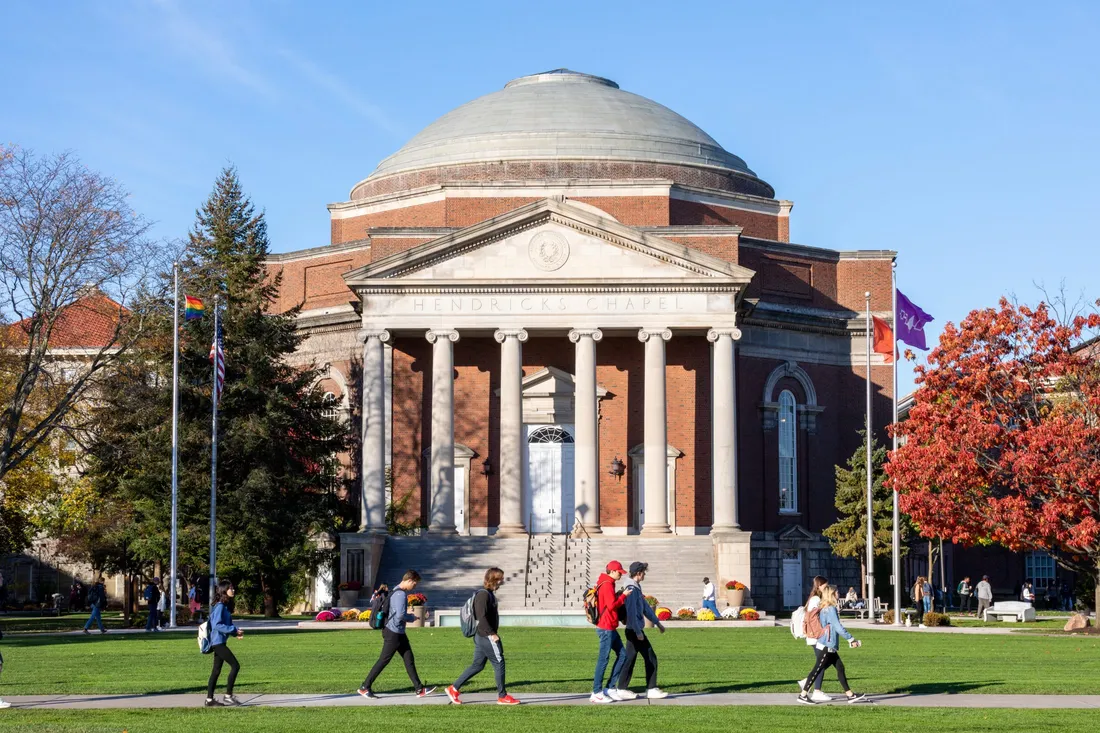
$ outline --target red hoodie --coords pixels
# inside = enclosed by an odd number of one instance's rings
[[[599,576],[597,583],[597,606],[599,613],[597,628],[605,630],[617,630],[619,623],[618,609],[624,605],[626,596],[615,591],[615,580],[609,575],[604,573]]]

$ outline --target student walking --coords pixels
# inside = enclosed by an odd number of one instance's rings
[[[454,683],[446,688],[446,692],[452,703],[461,705],[460,691],[467,681],[482,671],[487,661],[493,665],[499,705],[518,705],[519,701],[507,693],[505,685],[505,663],[502,646],[499,636],[499,615],[495,592],[504,581],[504,572],[501,568],[493,567],[486,571],[483,586],[474,597],[473,610],[477,625],[474,640],[474,656],[471,664]]]
[[[390,662],[395,654],[401,654],[406,670],[418,698],[431,694],[437,688],[423,685],[416,671],[414,655],[406,633],[407,609],[407,597],[409,592],[415,589],[420,580],[419,572],[409,569],[404,575],[400,584],[389,594],[388,603],[384,626],[382,630],[383,644],[380,656],[357,691],[361,696],[373,699],[378,698],[371,689],[374,681]]]
[[[238,628],[233,624],[228,603],[235,597],[235,588],[231,582],[224,580],[218,584],[215,604],[211,610],[209,620],[211,648],[214,657],[213,664],[207,687],[206,707],[235,706],[241,704],[233,694],[235,682],[241,666],[227,644],[229,636],[235,635],[237,639],[243,639],[243,630]],[[230,669],[226,686],[226,694],[221,702],[214,698],[215,689],[224,663],[229,665]]]
[[[614,652],[615,658],[609,679],[611,684],[616,684],[624,663],[622,640],[617,631],[619,623],[619,610],[625,604],[626,598],[634,589],[628,588],[622,593],[616,593],[615,584],[626,572],[619,561],[611,561],[606,567],[606,572],[599,576],[596,585],[597,610],[598,614],[597,631],[599,642],[599,649],[590,701],[594,703],[609,703],[623,698],[617,695],[618,689],[604,687],[604,681],[610,654]]]
[[[146,587],[144,593],[144,598],[148,605],[148,615],[145,630],[147,632],[155,631],[159,630],[159,606],[162,594],[160,588],[160,577],[154,577]]]
[[[973,593],[973,588],[971,585],[969,576],[965,576],[960,582],[957,587],[957,593],[959,597],[959,610],[963,613],[969,614],[971,605],[971,600]]]
[[[107,633],[102,620],[102,610],[106,607],[107,601],[105,587],[102,576],[98,577],[89,591],[87,600],[91,607],[90,615],[85,625],[83,630],[85,634],[91,633],[89,630],[93,622],[97,624],[101,633]]]
[[[703,608],[711,610],[717,616],[721,616],[716,604],[716,590],[715,586],[708,577],[704,577],[703,582],[704,586],[703,590],[702,603]]]
[[[918,576],[911,591],[911,597],[914,603],[918,624],[923,627],[924,603],[923,598],[924,576]]]
[[[836,586],[826,585],[820,589],[820,610],[819,615],[823,633],[817,640],[815,648],[822,652],[799,694],[798,701],[807,704],[831,701],[832,697],[825,694],[810,696],[810,680],[819,678],[829,666],[836,667],[837,676],[849,703],[854,703],[864,700],[866,696],[852,691],[848,683],[843,662],[838,654],[838,637],[842,635],[853,649],[862,646],[841,623],[837,609],[838,599]]]
[[[824,653],[816,648],[817,640],[820,632],[819,611],[821,600],[821,590],[828,582],[824,576],[815,576],[810,594],[805,604],[804,628],[806,644],[815,650],[815,667]],[[816,701],[828,701],[820,698],[833,699],[822,692],[823,675],[818,675],[813,681],[814,690],[813,696]],[[797,683],[801,691],[806,687],[807,679],[802,679]]]
[[[625,659],[617,683],[617,689],[609,691],[615,699],[622,700],[636,699],[637,695],[628,689],[634,669],[637,656],[641,654],[645,664],[647,699],[661,699],[667,697],[667,693],[661,690],[657,685],[658,660],[655,652],[644,632],[646,619],[650,620],[661,633],[665,633],[665,628],[645,598],[641,585],[646,575],[648,567],[646,563],[634,562],[629,567],[629,579],[625,581],[624,588],[629,590],[625,603],[626,617],[624,635],[626,640]]]
[[[166,614],[169,595],[166,590],[162,582],[159,578],[157,583],[160,596],[157,604],[158,622],[156,630],[160,630],[167,625],[167,618]]]
[[[977,601],[976,617],[982,620],[986,620],[986,612],[990,607],[992,603],[992,589],[987,575],[983,575],[981,580],[976,587]]]

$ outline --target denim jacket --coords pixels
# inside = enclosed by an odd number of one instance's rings
[[[237,628],[233,625],[230,612],[226,606],[222,603],[217,603],[211,611],[209,620],[210,628],[210,641],[212,646],[226,643],[229,636],[237,634]]]
[[[852,642],[853,636],[841,623],[836,606],[823,607],[819,614],[819,620],[824,632],[818,639],[817,644],[827,650],[836,650],[838,645],[838,634],[847,640]]]
[[[644,620],[647,618],[657,626],[662,627],[654,611],[645,600],[645,596],[639,583],[631,578],[627,578],[624,583],[624,590],[633,587],[633,592],[626,596],[625,607],[626,614],[625,627],[636,634],[644,633]]]

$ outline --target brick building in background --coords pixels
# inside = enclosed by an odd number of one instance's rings
[[[325,388],[348,414],[353,399],[363,412],[362,532],[342,536],[342,578],[372,583],[406,559],[428,558],[433,548],[468,554],[470,567],[493,558],[518,578],[557,561],[555,552],[586,558],[589,573],[611,558],[650,561],[652,576],[663,576],[665,600],[696,601],[702,574],[746,582],[756,606],[776,610],[799,605],[814,573],[858,586],[858,565],[833,558],[819,532],[834,520],[834,468],[856,449],[864,419],[865,291],[875,315],[890,320],[892,252],[827,249],[789,242],[790,202],[776,197],[773,188],[697,126],[663,106],[594,76],[560,70],[520,78],[439,118],[352,188],[348,201],[329,205],[333,241],[322,247],[270,256],[269,269],[283,277],[279,308],[301,307],[299,323],[307,338],[298,359],[326,367]],[[574,605],[568,559],[551,590],[526,588],[521,605]],[[889,422],[891,368],[873,354],[876,431]],[[425,528],[416,539],[385,536],[385,507],[392,500],[405,502],[405,519]],[[431,578],[438,589],[470,581],[457,571]],[[526,555],[517,557],[515,535],[525,537]],[[574,543],[544,536],[572,534]]]

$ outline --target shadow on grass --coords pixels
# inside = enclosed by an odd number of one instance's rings
[[[662,688],[669,692],[677,692],[683,694],[693,693],[712,694],[747,692],[757,691],[762,692],[782,692],[787,690],[775,689],[779,686],[787,686],[791,689],[795,688],[796,680],[785,679],[785,680],[762,681],[758,680],[750,682],[734,684],[724,683],[707,683],[703,682],[663,685]]]
[[[1005,684],[1001,679],[992,681],[972,682],[935,682],[911,684],[896,688],[890,692],[895,693],[919,695],[928,694],[959,694],[991,687],[996,687]]]

